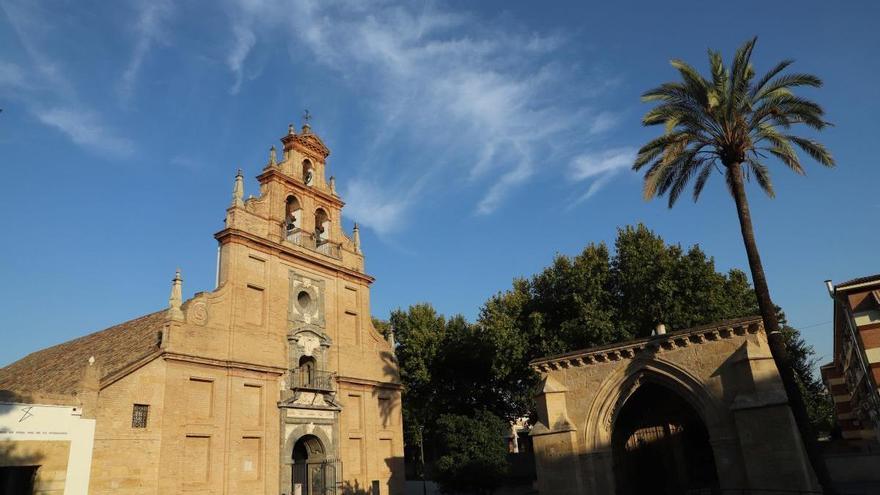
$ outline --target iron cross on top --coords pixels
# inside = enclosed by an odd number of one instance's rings
[[[310,120],[312,119],[312,115],[310,113],[308,109],[306,109],[305,111],[304,109],[303,119],[305,124],[309,124]]]

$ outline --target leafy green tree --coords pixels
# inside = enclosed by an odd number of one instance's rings
[[[427,303],[392,312],[391,319],[398,345],[396,352],[404,385],[403,410],[408,460],[419,462],[419,445],[423,440],[429,465],[446,455],[453,435],[464,437],[468,433],[445,429],[439,419],[445,415],[475,417],[485,411],[507,421],[530,414],[537,377],[528,365],[530,359],[649,335],[658,321],[664,323],[673,331],[724,319],[753,315],[757,312],[756,297],[744,271],[717,272],[713,259],[695,245],[687,249],[669,244],[642,224],[618,229],[613,253],[603,244],[591,244],[575,256],[556,256],[550,266],[532,277],[515,279],[510,289],[490,297],[483,305],[476,323],[469,323],[462,316],[442,317]],[[811,408],[811,418],[826,432],[830,421],[827,397],[820,381],[813,376],[814,353],[796,330],[785,324],[784,315],[780,317],[798,379]]]
[[[793,125],[801,124],[819,131],[826,126],[823,109],[815,102],[795,94],[797,87],[821,87],[822,81],[814,75],[784,72],[794,62],[784,59],[758,80],[750,59],[757,38],[753,38],[738,49],[729,68],[725,67],[720,52],[709,50],[710,78],[704,78],[695,68],[680,60],[671,60],[682,81],[665,83],[643,94],[643,101],[658,103],[642,119],[644,126],[663,125],[666,132],[641,147],[633,167],[636,171],[647,167],[644,178],[644,195],[646,199],[666,195],[670,209],[693,178],[693,199],[697,200],[709,178],[717,171],[722,173],[735,204],[761,315],[768,333],[770,349],[780,373],[814,470],[823,486],[830,487],[830,479],[812,433],[801,392],[786,353],[785,339],[778,323],[756,242],[744,183],[750,176],[768,196],[773,197],[775,193],[765,159],[772,156],[797,174],[804,174],[795,146],[821,164],[829,167],[834,166],[834,160],[826,148],[817,141],[790,133]]]
[[[435,465],[437,482],[444,493],[467,493],[490,494],[501,485],[507,473],[508,466],[506,458],[507,452],[503,437],[509,430],[509,425],[502,419],[485,410],[472,415],[463,415],[447,414],[440,416],[437,423],[439,444],[444,454],[440,456]]]
[[[820,377],[813,373],[818,364],[813,346],[805,342],[798,330],[788,325],[786,316],[782,310],[777,307],[778,319],[788,352],[788,357],[793,369],[799,387],[803,395],[806,409],[810,422],[815,432],[822,434],[830,435],[835,428],[834,409],[833,401]]]
[[[405,441],[409,445],[418,445],[422,442],[421,431],[435,415],[432,405],[439,395],[433,374],[437,367],[436,361],[445,337],[446,319],[437,313],[430,304],[419,304],[410,307],[408,311],[397,310],[391,313],[390,324],[394,329],[397,346],[395,352],[399,364],[401,379],[405,387],[403,412]]]

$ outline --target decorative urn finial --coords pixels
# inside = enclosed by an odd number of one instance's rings
[[[332,176],[329,179],[329,186],[331,194],[336,195],[335,184],[335,178],[336,177]]]
[[[269,157],[269,161],[268,165],[270,166],[274,166],[277,164],[277,160],[276,149],[274,145],[273,144],[270,148]]]

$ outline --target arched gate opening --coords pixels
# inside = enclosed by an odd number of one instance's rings
[[[612,436],[612,447],[617,495],[634,495],[647,493],[673,495],[715,493],[718,488],[718,476],[706,426],[699,415],[689,403],[670,389],[654,383],[646,383],[641,386],[628,398],[619,412],[615,421]]]
[[[315,435],[303,435],[294,445],[292,454],[293,458],[292,471],[292,495],[329,495],[336,494],[338,463],[333,459],[328,458],[322,442]]]

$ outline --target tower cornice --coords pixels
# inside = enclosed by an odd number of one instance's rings
[[[214,237],[222,244],[229,242],[237,242],[254,247],[262,248],[262,250],[278,255],[284,255],[301,260],[305,260],[330,271],[341,273],[364,282],[369,285],[375,281],[374,277],[339,264],[283,244],[277,243],[242,230],[231,228],[226,228],[216,233]]]
[[[272,167],[266,169],[256,177],[259,182],[264,183],[268,178],[276,177],[286,184],[297,187],[298,189],[312,191],[314,195],[331,204],[339,208],[344,207],[345,203],[339,197],[324,191],[318,187],[311,186],[307,186],[297,179],[286,174],[276,167]]]

